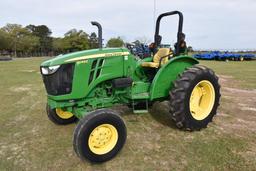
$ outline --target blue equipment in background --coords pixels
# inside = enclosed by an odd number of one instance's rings
[[[256,57],[254,54],[248,54],[236,53],[226,52],[214,51],[212,52],[202,53],[194,54],[193,56],[198,59],[209,60],[224,60],[222,61],[229,60],[239,61],[255,59]]]

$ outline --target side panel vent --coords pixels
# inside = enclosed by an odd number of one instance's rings
[[[100,59],[99,63],[99,67],[102,67],[104,60],[105,59]]]
[[[104,61],[104,59],[100,59],[99,62],[97,69],[96,78],[98,78],[101,72]]]
[[[91,71],[90,73],[89,80],[88,84],[90,84],[93,80],[94,71]]]
[[[91,71],[90,70],[89,80],[88,84],[89,84],[94,80],[99,77],[103,66],[104,62],[105,59],[97,59],[99,60],[94,60],[92,64]]]
[[[101,70],[101,68],[98,68],[96,75],[96,78],[98,78],[100,74]]]
[[[97,60],[94,60],[92,64],[92,66],[91,70],[94,70],[96,66],[97,62]]]

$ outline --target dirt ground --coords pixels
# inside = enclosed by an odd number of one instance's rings
[[[228,131],[232,132],[238,136],[243,136],[244,132],[248,132],[248,131],[255,135],[256,131],[256,89],[251,90],[247,90],[239,88],[233,88],[236,87],[236,81],[230,76],[220,75],[220,82],[222,86],[221,90],[222,96],[222,104],[218,114],[218,119],[216,116],[216,121],[220,127],[223,131]],[[231,122],[227,124],[226,122],[224,125],[222,121],[221,123],[221,117],[230,117],[231,121]],[[256,151],[256,147],[255,145],[255,149]],[[217,121],[219,120],[220,122]]]
[[[218,111],[218,115],[213,122],[215,122],[214,127],[215,128],[222,132],[236,136],[246,140],[248,139],[248,134],[253,136],[252,142],[249,143],[250,148],[246,152],[240,154],[247,158],[251,158],[255,165],[256,159],[256,89],[249,90],[238,88],[237,83],[232,76],[220,75],[220,83],[222,86],[221,91],[222,97],[220,109]],[[222,122],[226,120],[230,122]],[[256,166],[255,169],[256,171]]]

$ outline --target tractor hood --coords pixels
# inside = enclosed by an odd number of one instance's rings
[[[43,62],[40,66],[45,67],[59,65],[67,63],[71,63],[84,60],[102,57],[118,56],[123,55],[128,55],[129,53],[127,49],[125,48],[105,48],[101,49],[98,49],[86,50],[72,53],[61,55],[58,56]]]

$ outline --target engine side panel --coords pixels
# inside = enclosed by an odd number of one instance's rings
[[[84,98],[90,93],[90,91],[100,83],[115,78],[123,77],[125,73],[124,72],[124,56],[122,55],[120,56],[116,56],[97,58],[79,61],[76,62],[75,67],[73,81],[72,92],[69,94],[58,96],[54,96],[48,95],[48,97],[52,99],[57,101],[64,100],[73,100],[77,99]]]

